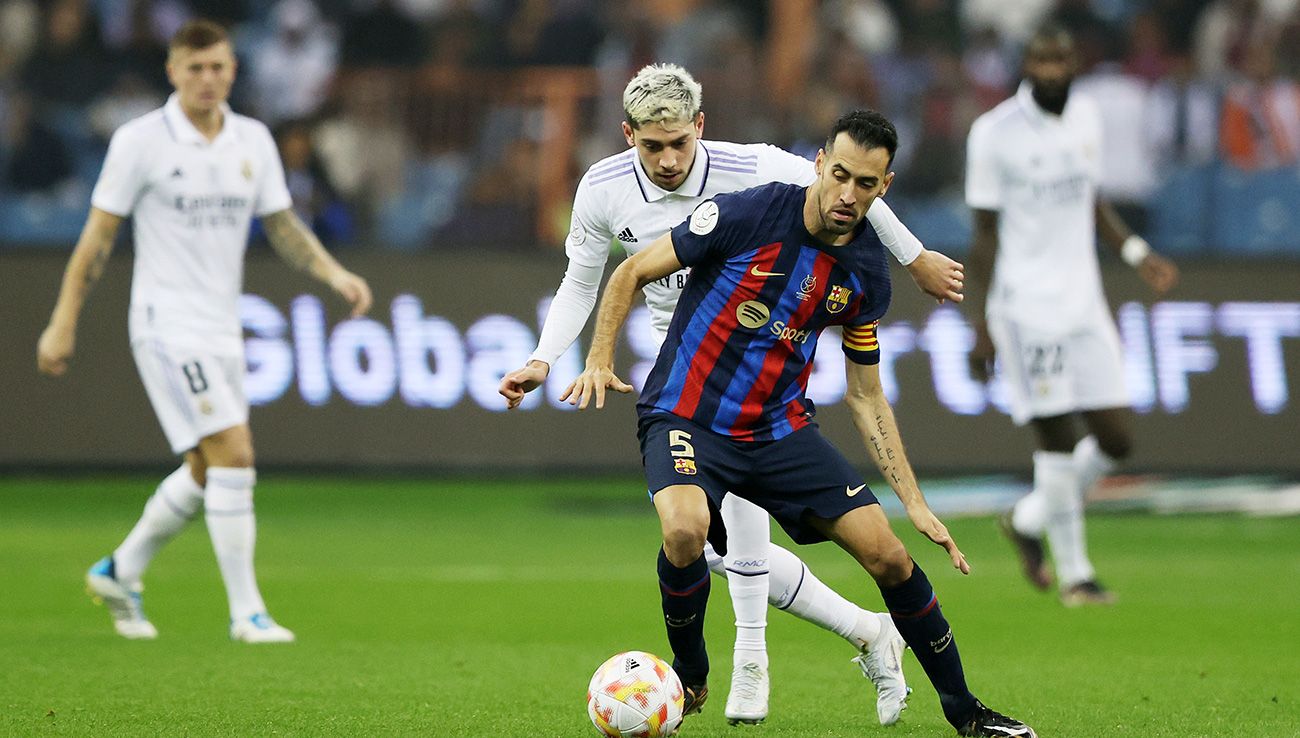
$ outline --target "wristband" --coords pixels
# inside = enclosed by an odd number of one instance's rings
[[[1129,236],[1123,243],[1120,250],[1120,255],[1123,261],[1132,267],[1137,268],[1145,259],[1150,254],[1152,250],[1148,242],[1140,236],[1135,234]]]

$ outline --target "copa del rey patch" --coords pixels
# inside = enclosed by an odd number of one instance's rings
[[[697,235],[706,235],[714,230],[718,222],[719,210],[716,202],[711,200],[701,203],[694,211],[689,222],[689,230]]]

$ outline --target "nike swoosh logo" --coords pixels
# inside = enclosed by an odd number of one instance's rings
[[[853,488],[846,487],[846,495],[850,497],[854,497],[861,491],[865,488],[866,484],[863,484]]]
[[[784,273],[769,272],[761,270],[755,265],[750,271],[751,274],[756,277],[785,276]]]

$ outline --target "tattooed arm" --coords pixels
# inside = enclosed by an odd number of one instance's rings
[[[970,567],[943,524],[931,511],[920,489],[905,450],[892,410],[881,385],[878,365],[864,365],[846,359],[847,387],[846,400],[855,424],[873,462],[903,504],[912,523],[926,537],[947,550],[954,566],[964,573],[969,573]]]
[[[373,299],[370,289],[365,280],[342,267],[325,249],[319,240],[306,224],[290,208],[263,216],[261,220],[271,245],[280,257],[297,270],[306,271],[318,280],[327,285],[351,304],[353,318],[367,313]]]
[[[65,271],[57,301],[49,322],[38,342],[38,371],[51,376],[60,376],[66,372],[69,361],[74,353],[77,323],[87,297],[103,273],[123,218],[100,209],[92,208]]]

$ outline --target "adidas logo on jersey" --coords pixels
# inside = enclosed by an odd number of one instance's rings
[[[638,240],[629,228],[625,228],[617,235],[617,239],[625,243],[637,243]]]

